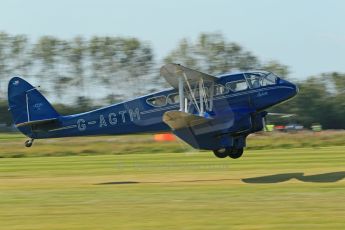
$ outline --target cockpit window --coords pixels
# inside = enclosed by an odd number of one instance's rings
[[[262,86],[272,85],[276,84],[277,78],[277,76],[271,73],[267,74],[269,75],[265,75],[262,79],[262,83],[261,81]]]
[[[250,88],[254,89],[260,87],[265,86],[272,85],[276,84],[277,78],[277,76],[272,73],[264,72],[257,72],[253,73],[246,73],[245,76],[248,82]]]
[[[161,107],[167,105],[167,98],[163,95],[161,96],[160,96],[149,98],[146,100],[148,104],[149,104],[155,107]]]
[[[248,85],[246,81],[244,80],[238,80],[240,81],[235,81],[226,83],[226,87],[232,91],[235,92],[245,90],[248,88]]]
[[[253,89],[258,88],[261,86],[260,81],[260,80],[262,76],[261,74],[257,73],[248,73],[250,74],[245,74],[247,80],[250,87],[251,88]]]

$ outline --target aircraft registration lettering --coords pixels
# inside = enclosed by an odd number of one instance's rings
[[[135,118],[138,120],[140,120],[140,113],[138,108],[137,107],[134,111],[130,109],[129,112],[131,122],[132,120],[133,122]]]
[[[117,125],[119,120],[123,122],[121,123],[125,123],[127,122],[126,118],[126,114],[128,114],[130,121],[132,122],[136,120],[140,120],[141,119],[140,114],[140,112],[138,108],[134,108],[136,109],[132,109],[119,111],[117,113],[113,112],[110,113],[106,115],[104,114],[99,115],[99,127],[107,127],[109,123],[109,125]],[[86,130],[88,125],[96,124],[96,121],[90,121],[88,122],[84,119],[78,119],[77,122],[77,127],[79,131],[84,131]],[[120,118],[117,117],[120,116]]]
[[[86,130],[86,123],[84,119],[78,119],[77,124],[78,129],[79,131],[83,131]]]
[[[107,126],[107,121],[106,123],[105,119],[103,115],[100,115],[99,118],[99,127]]]
[[[125,123],[126,121],[125,117],[125,113],[127,113],[127,111],[119,111],[119,113],[122,117],[122,122]]]
[[[109,119],[109,123],[112,125],[116,125],[117,123],[116,113],[109,113],[108,117]]]

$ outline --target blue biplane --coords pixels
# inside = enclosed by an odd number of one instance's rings
[[[15,76],[9,81],[8,94],[9,109],[12,114],[15,126],[30,139],[25,142],[25,147],[30,147],[35,139],[96,135],[116,135],[153,132],[172,132],[181,139],[196,149],[212,150],[217,157],[222,158],[226,157],[237,158],[243,154],[243,149],[246,145],[246,138],[249,134],[262,130],[265,123],[266,109],[289,99],[296,95],[298,91],[297,86],[285,80],[270,72],[262,71],[250,71],[214,76],[191,69],[178,64],[166,64],[161,68],[160,73],[173,88],[168,89],[88,112],[65,116],[60,115],[42,95],[37,89],[21,78]]]

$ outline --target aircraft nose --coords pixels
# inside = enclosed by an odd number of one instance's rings
[[[299,90],[298,86],[288,81],[281,79],[280,80],[280,84],[288,86],[291,89],[289,93],[291,95],[287,96],[290,98],[296,96],[299,91]]]
[[[290,82],[289,82],[292,88],[293,88],[292,91],[292,97],[298,94],[299,90],[298,86]]]
[[[299,90],[298,86],[290,82],[288,82],[288,84],[291,88],[291,97],[294,97],[299,91]]]
[[[299,89],[297,85],[293,85],[295,86],[295,95],[299,93]]]

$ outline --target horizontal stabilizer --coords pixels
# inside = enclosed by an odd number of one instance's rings
[[[170,127],[174,130],[181,129],[181,128],[190,127],[206,123],[212,120],[213,119],[203,117],[180,111],[176,111],[172,110],[174,111],[168,111],[164,113],[163,117],[163,121]]]
[[[52,122],[59,120],[56,118],[51,118],[53,119],[48,119],[38,120],[25,122],[17,124],[16,123],[16,127],[23,127],[27,126],[40,125],[51,123],[54,123]]]

